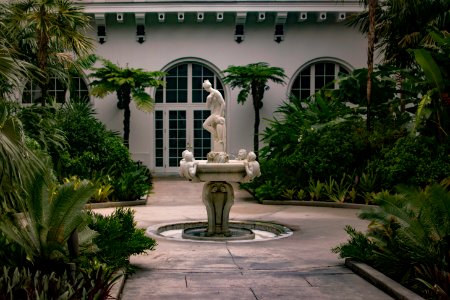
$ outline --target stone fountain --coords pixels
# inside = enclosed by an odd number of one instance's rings
[[[206,79],[203,84],[203,88],[210,93],[207,98],[206,107],[211,110],[211,115],[204,121],[203,128],[210,132],[213,138],[213,144],[212,151],[208,153],[206,160],[196,160],[188,149],[183,152],[179,170],[180,175],[188,180],[195,182],[205,182],[202,194],[202,201],[206,207],[208,222],[206,226],[201,226],[188,228],[183,231],[183,238],[192,239],[221,240],[254,239],[254,234],[250,229],[230,224],[229,220],[229,216],[231,208],[234,203],[234,191],[231,183],[236,182],[248,182],[260,175],[260,167],[254,152],[248,152],[244,149],[240,149],[237,159],[231,161],[226,150],[225,102],[220,92],[212,87],[211,83]]]

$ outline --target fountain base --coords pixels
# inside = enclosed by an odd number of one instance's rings
[[[227,236],[223,233],[210,236],[207,234],[208,222],[198,221],[200,222],[192,222],[155,225],[147,228],[146,232],[147,236],[154,238],[165,238],[179,241],[190,242],[253,242],[264,241],[283,238],[291,236],[293,232],[290,229],[283,225],[270,222],[256,221],[250,221],[230,222],[229,225],[231,236]]]
[[[244,228],[230,227],[227,233],[212,234],[208,232],[208,226],[203,226],[201,227],[196,227],[192,228],[184,229],[182,233],[182,238],[186,239],[197,240],[220,241],[245,240],[251,240],[255,238],[255,235],[252,230]]]

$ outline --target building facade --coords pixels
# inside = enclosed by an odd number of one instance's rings
[[[192,149],[196,159],[203,159],[211,144],[211,137],[202,127],[203,120],[209,115],[205,105],[206,92],[202,90],[202,81],[208,78],[223,94],[226,102],[227,134],[227,153],[236,154],[240,148],[252,149],[254,113],[250,98],[244,105],[236,103],[239,90],[234,90],[222,83],[222,71],[231,65],[245,65],[250,63],[265,62],[284,69],[287,76],[285,85],[271,84],[263,99],[264,105],[261,111],[261,119],[270,119],[279,105],[292,94],[299,97],[306,97],[336,77],[339,72],[349,72],[356,68],[364,67],[366,62],[366,38],[355,29],[346,26],[344,20],[351,14],[362,10],[358,0],[347,1],[325,0],[287,0],[275,1],[253,0],[189,1],[159,0],[109,1],[101,0],[79,1],[92,18],[92,30],[89,34],[96,40],[96,54],[120,65],[152,71],[167,71],[165,87],[149,91],[156,101],[154,113],[145,113],[132,108],[131,119],[130,151],[135,159],[141,161],[153,171],[159,173],[176,173],[182,150],[187,148]],[[91,99],[98,113],[98,117],[112,130],[122,132],[123,112],[116,107],[115,94],[103,99]],[[267,122],[263,121],[260,127],[262,131]],[[84,79],[87,86],[89,79]],[[80,90],[87,89],[80,85]]]

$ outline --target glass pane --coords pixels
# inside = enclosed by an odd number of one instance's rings
[[[315,72],[316,76],[320,75],[324,75],[324,64],[322,63],[317,63],[315,66]]]
[[[308,90],[302,90],[300,93],[300,97],[301,95],[300,99],[305,99],[309,97],[310,95],[310,91]]]
[[[201,103],[203,102],[202,93],[203,95],[202,91],[198,90],[193,90],[192,95],[192,102],[195,103]]]
[[[188,66],[187,64],[182,64],[184,65],[179,65],[178,68],[178,76],[187,76],[187,72]]]
[[[206,77],[212,78],[214,77],[214,73],[210,70],[208,68],[204,67],[203,70],[203,76]],[[212,82],[214,81],[211,81],[211,78],[210,81]]]
[[[193,77],[192,80],[192,88],[197,90],[201,90],[202,88],[202,86],[203,82],[201,77]]]
[[[321,77],[316,76],[315,81],[315,89],[317,90],[323,87],[324,85],[324,79],[325,78]]]
[[[331,63],[326,63],[326,68],[325,73],[328,75],[334,75],[335,71],[335,64]]]
[[[310,87],[310,76],[302,76],[301,79],[301,85],[300,85],[302,89],[309,89]]]
[[[178,89],[187,89],[187,77],[180,77],[182,78],[178,78]]]
[[[22,96],[22,103],[28,104],[26,103],[31,103],[31,93],[29,91],[25,91]]]
[[[192,64],[192,75],[195,76],[201,76],[202,74],[202,66],[197,64]]]
[[[169,103],[177,103],[177,91],[175,90],[171,90],[166,92],[166,102]]]
[[[177,78],[175,77],[166,77],[166,88],[169,89],[177,89]]]
[[[155,102],[158,103],[163,103],[163,88],[159,88],[156,90],[155,97]]]
[[[163,167],[163,159],[161,158],[156,158],[155,164],[156,162],[156,167]]]
[[[171,69],[167,72],[168,74],[168,76],[177,76],[177,67],[175,67]]]
[[[178,101],[176,102],[181,103],[187,103],[187,90],[179,90],[178,95]]]
[[[172,129],[177,128],[177,120],[170,120],[169,123],[169,128]]]
[[[171,158],[173,157],[169,158],[169,166],[172,167],[177,167],[179,162],[178,158]]]

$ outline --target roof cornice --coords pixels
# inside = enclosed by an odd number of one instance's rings
[[[270,12],[315,12],[319,11],[336,12],[359,12],[363,10],[363,6],[361,6],[358,0],[347,1],[327,0],[306,1],[296,0],[265,1],[257,0],[252,0],[238,1],[234,0],[206,1],[195,1],[191,0],[177,1],[146,0],[124,1],[84,0],[85,1],[74,1],[83,6],[86,13],[115,13],[119,12],[123,13],[170,12],[195,12],[199,11],[206,12],[257,12],[261,11]]]

